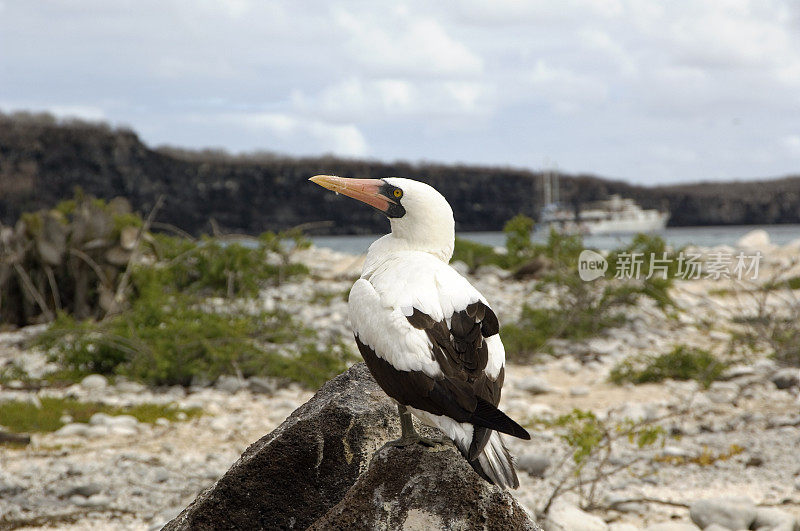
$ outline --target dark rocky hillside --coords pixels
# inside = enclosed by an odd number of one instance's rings
[[[22,212],[50,206],[71,195],[76,186],[98,197],[126,196],[137,210],[147,212],[160,194],[166,195],[166,202],[157,219],[193,233],[210,232],[209,219],[213,219],[223,231],[251,233],[280,229],[311,222],[333,222],[316,232],[347,233],[372,233],[386,230],[386,221],[366,208],[353,208],[325,190],[305,182],[319,172],[354,177],[404,176],[426,181],[439,189],[453,205],[460,230],[499,230],[507,219],[520,212],[536,217],[541,205],[540,174],[520,169],[426,164],[389,163],[328,157],[290,158],[267,154],[237,157],[214,151],[193,152],[167,148],[156,150],[145,146],[133,131],[80,122],[59,122],[47,115],[0,115],[0,222],[13,223]],[[672,211],[671,225],[800,223],[800,176],[760,182],[710,183],[663,187],[642,187],[586,175],[561,177],[562,197],[573,203],[604,198],[611,192],[635,198],[645,207],[667,208]]]

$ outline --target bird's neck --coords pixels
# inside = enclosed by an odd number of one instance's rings
[[[385,261],[393,259],[397,253],[412,251],[429,253],[447,264],[452,256],[454,248],[454,236],[441,238],[437,240],[432,238],[422,239],[410,239],[399,237],[393,232],[378,239],[369,247],[362,274],[367,275],[376,269]]]

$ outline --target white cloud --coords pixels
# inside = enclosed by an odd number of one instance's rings
[[[576,72],[564,67],[555,67],[540,59],[536,63],[534,67],[528,76],[528,80],[532,87],[532,93],[546,100],[560,112],[573,112],[578,110],[582,105],[600,103],[606,98],[608,90],[605,84],[599,80]]]
[[[782,140],[783,147],[793,156],[800,156],[800,135],[794,134],[796,135],[791,135],[785,136]]]
[[[396,8],[394,13],[375,16],[361,12],[357,15],[343,9],[335,10],[335,22],[348,34],[348,48],[351,55],[360,63],[374,72],[401,75],[472,75],[480,73],[483,67],[483,60],[463,44],[450,36],[442,25],[434,19],[423,16],[411,16],[406,9]]]
[[[377,120],[403,118],[465,117],[483,115],[491,109],[491,88],[483,84],[469,81],[435,81],[396,79],[363,80],[358,78],[351,78],[327,87],[318,93],[309,95],[301,91],[294,91],[292,101],[296,109],[311,114],[320,114],[332,120],[353,120],[373,122]]]
[[[761,12],[754,6],[744,5],[750,2],[740,2],[738,7],[731,2],[720,4],[708,2],[703,4],[704,10],[694,15],[680,17],[669,25],[668,38],[675,47],[675,55],[678,60],[685,64],[716,68],[757,67],[780,64],[783,59],[794,54],[792,39],[787,31],[783,29],[776,19],[780,17],[780,12]]]
[[[210,120],[216,120],[243,127],[257,133],[266,133],[279,142],[292,142],[303,146],[304,153],[322,152],[354,157],[365,156],[368,152],[367,143],[361,131],[353,124],[338,125],[314,120],[307,120],[286,114],[280,113],[261,112],[244,114],[232,113],[211,117]],[[210,117],[194,117],[199,121],[205,121]],[[265,145],[271,145],[268,141]]]
[[[487,25],[499,25],[541,23],[548,24],[556,23],[563,24],[571,24],[577,17],[600,17],[604,19],[619,16],[624,10],[623,2],[616,0],[562,0],[551,2],[547,2],[524,0],[494,0],[490,2],[483,0],[469,0],[458,3],[457,10],[462,17],[474,24]]]
[[[60,119],[80,119],[90,121],[104,121],[109,119],[109,117],[103,108],[94,105],[72,104],[51,104],[40,101],[23,100],[7,101],[0,100],[0,109],[5,109],[7,113],[16,110],[30,110],[34,112],[46,112],[51,114]]]
[[[54,105],[45,107],[49,113],[50,112],[60,118],[78,118],[95,121],[100,121],[108,119],[106,112],[102,108],[89,105]]]

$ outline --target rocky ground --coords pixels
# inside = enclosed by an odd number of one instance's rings
[[[679,530],[684,529],[791,529],[800,514],[800,370],[779,367],[763,352],[751,353],[745,362],[728,369],[724,379],[704,389],[694,381],[620,386],[607,382],[612,366],[630,355],[668,352],[676,344],[686,344],[727,356],[739,317],[761,303],[774,312],[785,310],[786,299],[770,295],[764,300],[745,295],[743,284],[733,281],[689,280],[678,282],[673,291],[681,311],[670,317],[646,300],[630,311],[628,324],[585,342],[555,342],[553,353],[530,365],[509,363],[501,407],[513,418],[527,422],[554,417],[577,408],[592,411],[601,419],[658,420],[671,435],[664,444],[642,449],[622,443],[608,461],[622,466],[634,457],[641,461],[601,482],[597,497],[600,507],[588,514],[577,508],[581,500],[574,492],[563,495],[552,507],[545,529]],[[210,387],[151,389],[127,381],[110,382],[95,375],[68,388],[31,390],[17,381],[0,387],[0,401],[14,398],[32,401],[47,395],[66,396],[118,405],[157,402],[204,410],[199,418],[143,424],[130,417],[94,416],[89,424],[71,423],[52,434],[35,434],[27,447],[0,446],[0,515],[9,526],[68,529],[158,529],[223,474],[249,444],[271,430],[314,393],[267,379],[224,378]],[[360,269],[360,258],[321,249],[304,250],[299,258],[312,266],[313,278],[262,291],[256,306],[286,308],[317,329],[322,342],[350,336],[344,295]],[[568,451],[556,428],[542,427],[532,430],[532,441],[508,440],[522,473],[516,499],[532,511],[540,510],[566,469],[558,466]],[[544,295],[533,290],[536,280],[513,281],[502,271],[487,266],[470,278],[495,308],[502,323],[515,321],[525,301],[536,305]],[[50,369],[42,352],[21,349],[26,338],[41,331],[34,327],[0,334],[0,364],[13,359],[34,377]],[[799,275],[793,262],[800,254],[800,245],[777,248],[755,235],[741,245],[762,250],[768,263],[759,275]],[[701,456],[711,456],[713,463],[703,465]]]

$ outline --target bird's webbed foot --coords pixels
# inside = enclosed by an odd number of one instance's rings
[[[404,405],[398,403],[398,412],[400,416],[402,434],[400,438],[386,443],[388,446],[401,448],[417,444],[421,444],[428,447],[434,447],[444,443],[444,439],[438,438],[428,438],[420,435],[414,430],[411,414]]]

